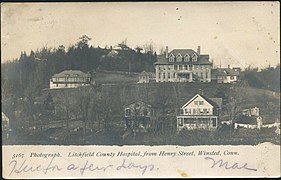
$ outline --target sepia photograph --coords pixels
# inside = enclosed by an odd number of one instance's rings
[[[205,158],[206,164],[213,162],[211,169],[219,163],[227,169],[243,169],[257,174],[247,174],[251,176],[280,176],[280,160],[272,173],[266,168],[253,168],[257,163],[259,167],[266,158],[259,154],[267,147],[268,155],[280,159],[280,4],[276,0],[267,2],[148,2],[36,3],[1,3],[1,86],[2,134],[3,160],[5,178],[28,178],[32,177],[54,178],[59,176],[53,175],[46,175],[54,159],[63,158],[65,162],[74,157],[83,159],[92,157],[99,158],[100,163],[110,161],[102,158],[126,157],[119,166],[112,164],[95,169],[102,169],[105,173],[107,168],[141,170],[142,175],[156,168],[157,164],[151,165],[136,165],[127,158],[131,156],[148,159],[152,155],[160,165],[162,156],[170,156],[165,161],[168,167],[169,158],[173,158],[171,164],[178,165],[181,157]],[[25,160],[20,168],[16,169],[24,158],[35,163],[44,161],[44,155],[47,160],[52,159],[48,167],[42,170],[42,176],[32,176],[31,172],[38,171],[42,164],[36,167],[24,166]],[[214,157],[225,157],[244,160],[248,157],[248,163],[230,165],[223,163],[224,158],[216,162]],[[176,172],[182,177],[188,177],[188,173],[177,168]],[[167,152],[169,148],[174,150],[181,147],[191,151],[183,151]],[[151,177],[169,177],[157,171]],[[206,170],[206,177],[216,177],[211,170]],[[193,177],[202,177],[204,173],[200,174],[198,166]],[[82,176],[87,166],[88,159],[85,167],[76,178]],[[261,161],[254,163],[255,157],[261,157]],[[60,171],[60,165],[54,165],[52,171],[56,168]],[[221,176],[231,176],[231,170]],[[54,152],[46,155],[40,151],[49,151]],[[116,177],[109,173],[103,177]],[[78,169],[69,165],[66,169]],[[88,173],[88,177],[97,177]],[[249,155],[256,150],[256,155]],[[64,177],[75,177],[70,174]],[[199,159],[198,164],[205,161]],[[15,153],[10,152],[14,147]]]

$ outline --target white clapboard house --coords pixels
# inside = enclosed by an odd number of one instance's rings
[[[177,130],[179,131],[183,129],[189,129],[187,130],[196,129],[201,129],[212,130],[217,129],[218,126],[219,114],[221,107],[222,102],[222,98],[208,98],[200,94],[196,94],[180,108],[180,115],[177,116]]]

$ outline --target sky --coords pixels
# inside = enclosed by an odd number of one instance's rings
[[[126,39],[129,46],[132,47],[141,46],[147,43],[152,43],[158,54],[162,48],[169,47],[169,51],[175,48],[186,48],[196,50],[200,45],[202,54],[209,54],[215,65],[225,67],[228,65],[235,66],[246,67],[250,65],[254,67],[261,67],[276,66],[280,61],[280,7],[278,2],[190,2],[181,2],[175,3],[169,2],[163,3],[125,2],[121,3],[105,2],[101,3],[97,2],[87,3],[1,3],[1,63],[11,60],[20,56],[21,51],[26,51],[28,55],[31,50],[41,49],[44,45],[53,48],[63,45],[67,47],[78,42],[80,37],[84,34],[92,38],[90,44],[96,47],[114,46]]]

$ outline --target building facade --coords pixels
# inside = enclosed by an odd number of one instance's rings
[[[219,83],[236,83],[238,81],[240,73],[241,68],[233,68],[231,69],[229,65],[228,68],[220,68],[212,69],[212,81]]]
[[[155,74],[150,72],[142,71],[144,72],[141,72],[139,76],[139,80],[138,83],[144,83],[155,82]]]
[[[156,75],[156,82],[192,82],[196,81],[203,82],[211,82],[211,69],[213,63],[209,61],[209,55],[200,53],[200,46],[198,46],[197,52],[191,49],[175,49],[169,52],[167,45],[165,55],[161,55],[157,57],[157,62],[155,63]]]
[[[77,70],[67,70],[60,73],[54,75],[50,80],[50,89],[69,88],[76,88],[82,86],[89,86],[91,83],[91,76],[89,73],[85,73],[81,71]]]
[[[259,112],[259,108],[257,107],[253,107],[255,108],[251,108],[242,110],[242,113],[243,115],[251,117],[252,116],[259,116],[260,115]]]
[[[155,119],[155,112],[154,108],[151,107],[153,106],[142,101],[137,101],[123,106],[124,110],[124,119],[126,122],[126,128],[135,130],[146,129],[150,127]]]
[[[219,111],[220,113],[222,99],[220,98],[209,98],[202,96],[204,95],[197,94],[196,95],[183,105],[180,110],[180,115],[177,116],[177,130],[179,131],[183,129],[190,129],[188,130],[197,129],[201,129],[212,130],[217,129],[218,125],[219,115]]]

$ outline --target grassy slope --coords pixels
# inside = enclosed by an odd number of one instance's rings
[[[157,104],[156,102],[158,97],[164,94],[169,94],[173,102],[168,103],[168,109],[173,109],[176,107],[174,99],[175,95],[175,89],[177,89],[178,96],[178,107],[182,106],[185,102],[192,98],[194,94],[198,93],[199,89],[203,90],[205,97],[214,97],[223,96],[222,93],[223,93],[227,96],[229,96],[233,87],[238,87],[238,97],[242,97],[243,101],[240,106],[243,108],[255,107],[255,106],[260,108],[260,113],[266,116],[265,121],[269,123],[273,121],[278,117],[280,117],[279,111],[280,107],[280,93],[275,92],[267,90],[254,88],[249,86],[245,87],[241,87],[238,85],[227,84],[207,83],[157,83],[141,84],[137,84],[138,78],[138,74],[134,73],[130,74],[118,72],[97,72],[94,78],[95,78],[96,84],[100,85],[103,84],[102,89],[109,92],[115,96],[119,96],[123,93],[122,97],[124,101],[123,103],[128,103],[137,100],[142,100],[147,102],[153,105]]]

